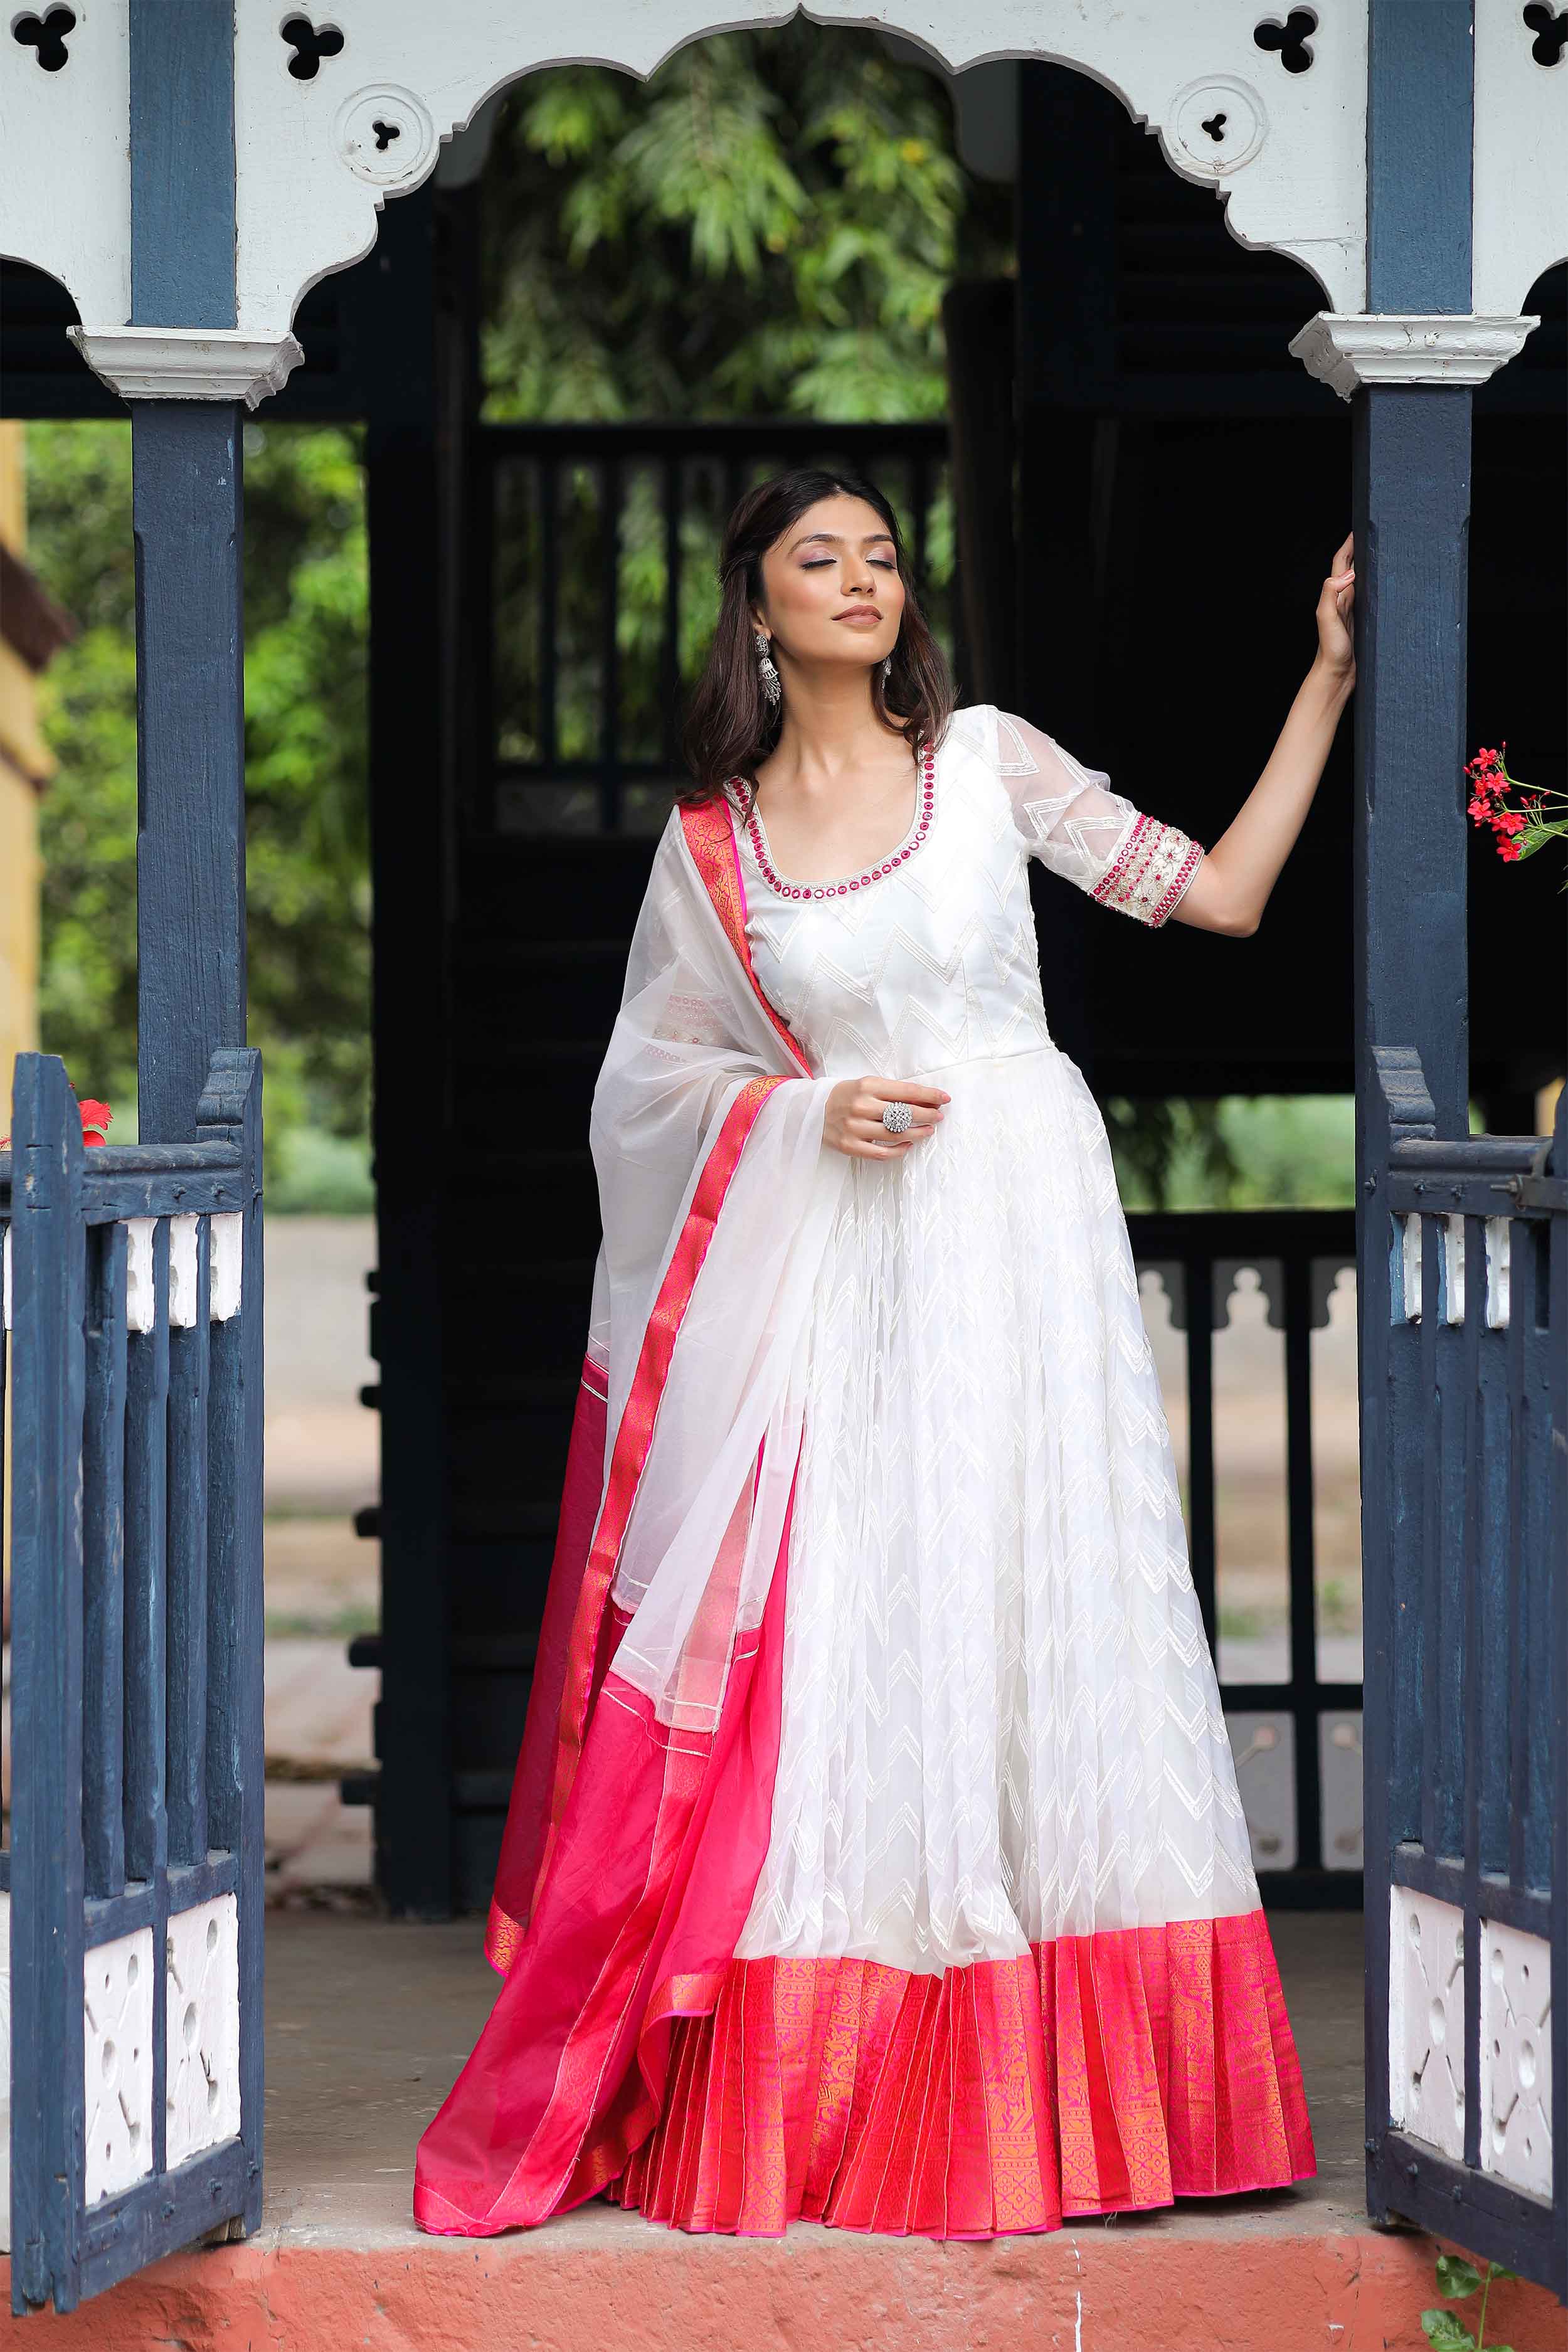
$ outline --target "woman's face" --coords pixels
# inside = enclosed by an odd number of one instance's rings
[[[905,600],[904,584],[898,572],[893,543],[875,509],[860,499],[839,493],[818,501],[805,510],[762,560],[763,606],[753,618],[772,636],[773,656],[805,665],[837,663],[868,668],[889,655],[898,637]]]

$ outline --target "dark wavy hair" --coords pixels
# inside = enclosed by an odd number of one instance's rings
[[[717,797],[732,776],[754,784],[754,769],[778,742],[784,712],[763,695],[754,642],[753,609],[763,604],[762,559],[810,506],[838,493],[862,499],[879,514],[892,542],[906,599],[889,675],[884,682],[879,663],[870,668],[869,688],[877,715],[903,735],[914,752],[940,742],[957,698],[947,663],[921,612],[894,509],[879,488],[849,473],[799,467],[759,484],[740,499],[726,526],[720,559],[721,609],[712,645],[689,707],[682,741],[692,781],[677,791],[678,802],[695,806]]]

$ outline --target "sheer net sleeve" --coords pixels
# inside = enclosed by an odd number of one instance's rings
[[[1175,825],[1149,815],[1110,787],[1107,775],[1083,766],[1050,737],[1015,715],[995,711],[995,765],[1013,803],[1016,824],[1028,853],[1100,901],[1154,928],[1166,921],[1193,879],[1204,855],[1203,846]]]

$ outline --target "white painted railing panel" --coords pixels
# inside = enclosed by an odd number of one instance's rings
[[[216,1323],[229,1320],[241,1309],[243,1287],[244,1219],[239,1213],[213,1213],[209,1221],[209,1318]]]
[[[1423,1219],[1417,1213],[1400,1216],[1399,1281],[1395,1287],[1394,1320],[1420,1321],[1422,1311],[1422,1237]]]
[[[171,2168],[208,2147],[236,2137],[240,2129],[237,1926],[237,1899],[231,1894],[170,1917],[166,1948],[167,1997],[166,2162]]]
[[[1389,1996],[1389,2087],[1391,2121],[1458,2160],[1463,2160],[1465,2130],[1463,1982],[1463,1914],[1458,1907],[1398,1885],[1392,1886]]]
[[[169,1319],[171,1328],[187,1329],[195,1327],[197,1316],[199,1236],[199,1219],[195,1215],[175,1215],[169,1218]]]
[[[1489,1328],[1506,1328],[1510,1313],[1510,1268],[1512,1220],[1506,1216],[1488,1218],[1485,1224],[1486,1244],[1487,1322]]]
[[[1481,2168],[1524,2189],[1550,2199],[1552,2192],[1551,2007],[1551,1947],[1544,1939],[1498,1923],[1483,1921],[1479,2069],[1482,2112]]]
[[[1462,1325],[1465,1316],[1467,1255],[1465,1219],[1462,1213],[1453,1213],[1445,1217],[1443,1224],[1440,1294],[1440,1313],[1443,1320],[1451,1325]]]
[[[144,1334],[152,1332],[154,1319],[153,1279],[153,1238],[156,1221],[151,1217],[126,1220],[127,1249],[127,1323],[129,1331]]]
[[[152,1928],[148,1927],[87,1951],[84,1959],[84,2078],[86,2100],[85,2198],[88,2206],[126,2189],[152,2171],[153,2158],[153,1965]]]

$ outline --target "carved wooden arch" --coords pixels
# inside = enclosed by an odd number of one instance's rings
[[[815,5],[719,8],[712,0],[588,0],[574,13],[568,47],[556,11],[508,0],[471,0],[461,13],[431,10],[424,0],[350,0],[289,11],[239,2],[236,48],[238,326],[257,337],[286,333],[300,297],[313,283],[370,250],[381,204],[420,184],[436,167],[442,144],[471,121],[489,99],[527,74],[558,65],[597,62],[645,79],[679,49],[719,31],[774,28],[800,14],[821,25],[900,34],[949,72],[999,59],[1037,58],[1066,65],[1103,84],[1159,138],[1173,169],[1223,196],[1228,226],[1242,244],[1289,252],[1314,274],[1335,309],[1359,310],[1364,283],[1366,23],[1364,5],[1321,0],[1307,71],[1289,68],[1287,44],[1259,45],[1256,26],[1285,28],[1291,10],[1265,0],[815,0]],[[284,43],[280,22],[298,16],[342,33],[342,45],[301,79],[298,42]]]
[[[1289,22],[1286,0],[817,0],[800,12],[793,0],[584,0],[570,13],[542,0],[465,0],[461,9],[431,7],[428,0],[236,0],[234,58],[237,320],[227,334],[250,350],[281,350],[301,294],[372,247],[383,203],[420,184],[435,169],[443,146],[512,81],[552,65],[595,62],[646,78],[677,49],[721,30],[774,28],[802,12],[818,24],[900,35],[950,72],[997,59],[1044,58],[1098,79],[1158,137],[1173,169],[1219,194],[1240,242],[1289,252],[1315,274],[1334,309],[1360,309],[1364,282],[1366,0],[1318,0],[1310,70],[1289,70],[1281,48],[1258,46],[1256,26]],[[130,0],[83,0],[64,70],[40,72],[35,53],[0,33],[0,107],[7,123],[0,165],[7,250],[63,279],[76,299],[88,338],[123,334],[129,311],[131,218],[128,144]]]
[[[113,345],[125,365],[104,370],[124,390],[257,398],[277,385],[298,353],[288,330],[302,293],[373,247],[381,205],[427,178],[446,144],[510,83],[549,66],[595,61],[645,78],[678,48],[721,30],[777,27],[800,12],[816,23],[900,35],[949,72],[1003,58],[1056,61],[1101,82],[1158,138],[1173,170],[1219,194],[1238,242],[1289,253],[1316,276],[1333,311],[1358,313],[1365,305],[1367,0],[819,0],[799,12],[793,0],[583,0],[569,18],[544,0],[466,0],[459,10],[415,0],[234,0],[237,324],[204,340],[184,320],[130,329],[131,168],[127,134],[131,0],[79,0],[64,67],[42,71],[37,50],[0,30],[0,212],[6,251],[59,278],[76,300],[94,364]],[[1471,310],[1496,324],[1514,318],[1531,283],[1563,256],[1568,207],[1568,56],[1544,66],[1514,0],[1475,0],[1474,252]]]

